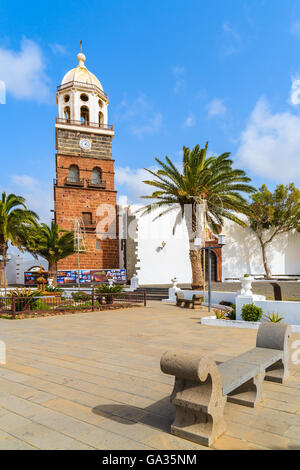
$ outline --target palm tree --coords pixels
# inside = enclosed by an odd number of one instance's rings
[[[192,150],[183,146],[183,153],[182,170],[178,169],[166,155],[165,162],[155,158],[160,167],[157,171],[146,169],[155,179],[143,182],[157,188],[150,196],[143,196],[143,198],[152,199],[156,201],[141,209],[143,215],[160,208],[165,209],[154,218],[156,219],[174,210],[179,210],[174,229],[179,221],[184,218],[187,227],[189,238],[189,253],[192,271],[192,289],[198,289],[203,287],[203,276],[201,258],[201,251],[195,245],[195,239],[198,235],[197,231],[200,202],[205,200],[206,208],[206,217],[207,223],[212,232],[218,234],[224,224],[224,219],[228,219],[242,226],[247,226],[245,222],[238,217],[239,213],[248,214],[249,210],[246,199],[239,192],[252,193],[256,189],[247,184],[250,180],[242,170],[232,168],[232,160],[229,159],[230,153],[224,153],[218,157],[214,156],[207,157],[208,142],[201,150],[197,144]]]
[[[53,285],[57,285],[57,265],[58,261],[74,253],[74,232],[61,229],[59,227],[53,220],[50,226],[44,223],[37,227],[36,231],[32,237],[28,241],[26,248],[35,256],[39,255],[48,261],[49,265],[49,277],[53,278]]]
[[[15,246],[21,249],[24,245],[23,234],[24,229],[28,229],[28,233],[31,228],[35,227],[37,223],[38,217],[33,211],[28,210],[25,204],[25,200],[23,197],[12,194],[7,195],[3,192],[0,202],[0,255],[2,256],[2,260],[6,259],[9,241]],[[4,287],[4,262],[0,262],[0,287]]]

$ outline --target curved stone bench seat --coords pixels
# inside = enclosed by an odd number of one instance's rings
[[[162,372],[175,376],[174,388],[170,398],[171,402],[176,407],[176,416],[171,428],[171,433],[209,447],[226,429],[223,413],[226,400],[246,406],[254,407],[263,397],[263,379],[281,382],[288,376],[288,362],[289,358],[288,341],[290,334],[290,326],[267,323],[262,323],[259,328],[257,336],[256,347],[238,356],[223,363],[217,363],[210,358],[203,356],[201,357],[179,352],[167,352],[163,354],[160,365]]]
[[[171,427],[172,434],[188,439],[203,445],[210,446],[226,429],[226,427],[223,415],[226,398],[222,394],[221,379],[218,367],[214,361],[206,357],[199,357],[187,354],[172,352],[165,352],[161,359],[161,370],[165,373],[175,376],[174,388],[170,398],[172,403],[176,409],[176,414],[175,419]]]
[[[193,299],[185,299],[184,297],[184,293],[182,292],[178,292],[174,295],[176,295],[176,305],[180,307],[184,307],[194,309],[200,309],[203,300],[203,296],[198,294],[194,294],[192,298]]]

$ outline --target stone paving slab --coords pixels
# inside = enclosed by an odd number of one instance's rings
[[[170,425],[174,416],[174,410],[168,400],[173,386],[173,378],[161,373],[159,365],[161,355],[168,349],[177,349],[194,354],[206,354],[219,361],[224,361],[255,347],[256,331],[201,325],[201,316],[207,316],[206,308],[197,311],[182,309],[159,302],[150,302],[147,307],[105,312],[86,313],[12,321],[0,319],[0,340],[6,341],[7,353],[7,364],[0,366],[0,449],[192,449],[208,449],[170,434]],[[292,365],[292,375],[284,385],[264,382],[265,397],[263,402],[253,409],[230,403],[226,404],[225,414],[228,430],[215,442],[214,449],[300,449],[300,371],[298,366]],[[292,338],[300,339],[299,335]]]

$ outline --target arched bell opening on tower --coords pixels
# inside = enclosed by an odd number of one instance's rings
[[[106,187],[106,181],[102,180],[102,170],[98,167],[94,167],[92,171],[91,177],[88,181],[87,179],[88,185],[89,187],[93,187],[105,189]]]
[[[71,165],[69,168],[69,182],[72,183],[78,183],[79,181],[79,167],[76,165]]]
[[[86,106],[82,106],[80,109],[80,120],[82,125],[89,125],[90,120],[89,117],[89,108]]]
[[[100,184],[102,180],[102,173],[100,168],[97,167],[93,169],[92,174],[92,183],[95,184]]]
[[[99,112],[99,125],[100,127],[103,126],[104,122],[104,114],[101,112]]]
[[[64,108],[64,117],[68,123],[69,121],[70,123],[70,107],[68,106]]]

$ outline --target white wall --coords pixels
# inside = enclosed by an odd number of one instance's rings
[[[28,254],[21,255],[17,254],[12,254],[12,259],[8,262],[7,267],[7,280],[8,284],[24,284],[24,272],[29,271],[27,270],[33,266],[37,266],[41,265],[46,271],[48,268],[48,262],[42,258],[36,259]]]
[[[191,283],[191,269],[189,260],[188,241],[187,231],[184,224],[178,226],[173,237],[172,231],[177,213],[171,213],[153,222],[156,214],[149,214],[142,217],[138,213],[138,225],[137,238],[138,242],[137,253],[138,262],[137,267],[137,273],[140,284],[171,284],[171,280],[174,276],[177,277],[179,283]],[[140,206],[135,205],[130,207],[131,212],[135,212]],[[167,244],[162,249],[162,242]]]
[[[141,284],[170,284],[171,279],[176,276],[179,283],[191,283],[191,270],[188,249],[188,234],[184,224],[178,227],[174,237],[172,231],[177,213],[177,210],[154,221],[155,214],[149,214],[142,217],[138,214],[138,230],[136,234],[138,243],[137,254],[138,261],[137,266],[137,273]],[[223,263],[222,270],[223,279],[233,277],[238,278],[247,273],[257,274],[264,273],[260,247],[255,235],[248,229],[243,228],[232,222],[226,222],[223,231],[227,238],[226,244],[222,250]],[[270,245],[267,251],[271,269],[274,274],[300,274],[300,233],[291,233],[279,237]],[[129,206],[132,213],[142,206]],[[160,248],[163,241],[167,244],[163,249]]]
[[[256,274],[264,274],[264,269],[262,261],[261,250],[259,243],[255,235],[250,229],[244,228],[232,222],[226,222],[223,231],[226,235],[226,244],[223,248],[222,252],[223,256],[223,265],[222,273],[223,279],[233,277],[239,277],[245,273]],[[300,234],[296,232],[278,236],[267,248],[267,256],[272,274],[300,274]]]

